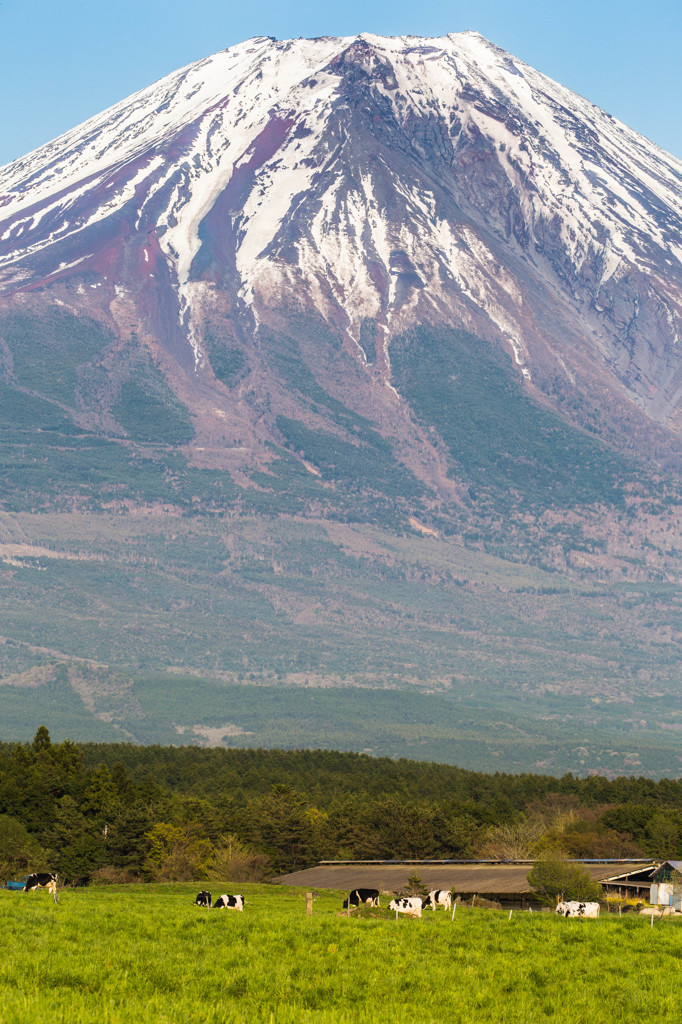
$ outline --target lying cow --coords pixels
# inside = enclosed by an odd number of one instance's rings
[[[435,912],[436,908],[440,906],[446,910],[450,910],[452,906],[452,893],[448,890],[432,890],[422,902],[422,909],[430,908]]]
[[[599,916],[600,906],[598,902],[563,901],[558,904],[555,912],[565,917],[592,918],[596,918]]]
[[[52,894],[56,903],[57,900],[57,887],[58,877],[57,873],[33,873],[27,877],[24,887],[25,892],[32,890],[45,889]]]
[[[243,911],[244,905],[244,897],[241,895],[234,895],[222,894],[217,899],[213,905],[213,909],[234,909],[239,911]]]
[[[210,891],[203,891],[203,890],[198,893],[194,903],[195,906],[200,906],[208,908],[211,908],[211,903],[212,899]]]
[[[393,910],[397,913],[404,913],[416,917],[421,918],[422,912],[422,900],[418,897],[403,897],[392,900],[387,907],[389,911]]]
[[[346,909],[350,906],[359,907],[361,903],[375,907],[379,907],[379,890],[366,888],[356,888],[350,892],[349,896],[343,901],[343,908]]]

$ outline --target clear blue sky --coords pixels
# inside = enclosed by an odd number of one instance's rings
[[[351,0],[326,5],[320,0],[298,0],[293,4],[270,1],[232,3],[218,0],[66,0],[0,0],[0,165],[14,159],[177,68],[254,35],[272,35],[281,38],[358,33],[436,35],[473,28],[539,70],[591,100],[682,159],[682,57],[682,0],[576,0],[556,4],[549,0]]]

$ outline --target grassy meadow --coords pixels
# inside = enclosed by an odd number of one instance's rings
[[[677,1020],[682,1013],[682,924],[673,919],[657,920],[652,929],[647,918],[606,916],[594,921],[566,920],[547,914],[495,911],[459,906],[453,921],[449,913],[426,913],[421,920],[399,919],[383,910],[348,918],[341,914],[341,894],[324,891],[315,901],[313,918],[306,916],[304,891],[265,885],[212,885],[214,897],[222,891],[243,892],[248,902],[244,913],[202,910],[191,903],[203,883],[99,887],[62,891],[57,906],[48,894],[0,892],[0,1021],[4,1024],[128,1024],[139,1021],[173,1024],[220,1024],[227,1022],[362,1024],[520,1022],[648,1022]]]

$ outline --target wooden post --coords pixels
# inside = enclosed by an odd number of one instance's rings
[[[313,915],[313,892],[306,892],[306,912],[309,917]]]
[[[651,928],[653,928],[654,922],[654,914],[652,911],[651,918]]]

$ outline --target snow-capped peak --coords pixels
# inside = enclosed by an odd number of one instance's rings
[[[177,314],[201,362],[201,338],[197,318],[211,288],[223,294],[234,315],[252,315],[287,296],[309,304],[343,331],[361,364],[368,362],[359,340],[363,320],[375,320],[384,340],[377,356],[385,383],[390,383],[389,338],[418,317],[445,318],[479,330],[484,322],[507,342],[524,377],[533,378],[533,344],[548,333],[545,308],[553,307],[559,330],[589,341],[602,356],[618,364],[622,356],[613,339],[641,331],[646,302],[666,347],[680,336],[682,250],[681,163],[593,105],[471,31],[435,38],[362,36],[276,41],[265,36],[252,39],[179,70],[0,171],[0,263],[10,287],[98,268],[125,258],[129,281],[167,279],[176,292]],[[643,402],[654,361],[643,345],[635,377],[627,382]],[[667,374],[659,416],[667,416],[677,393],[676,361]]]

